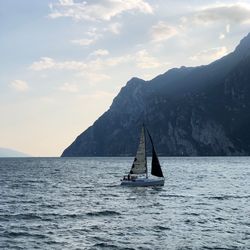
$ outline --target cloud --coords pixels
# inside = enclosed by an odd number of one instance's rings
[[[132,56],[128,54],[128,55],[121,56],[117,57],[109,58],[107,60],[103,61],[103,64],[109,66],[113,67],[114,66],[124,63],[126,63],[132,60],[133,57]]]
[[[121,24],[116,22],[117,23],[111,23],[108,27],[103,30],[106,31],[112,32],[112,33],[117,35],[120,34],[122,25]]]
[[[103,37],[105,32],[110,32],[116,35],[120,34],[122,25],[121,24],[116,22],[117,23],[112,23],[108,25],[105,28],[99,29],[95,27],[90,28],[86,33],[85,31],[85,38],[83,38],[71,40],[71,43],[74,44],[86,47],[95,43],[100,39]]]
[[[226,47],[224,46],[221,47],[213,48],[207,50],[203,50],[199,52],[195,55],[189,58],[193,61],[213,61],[220,58],[225,55],[226,55],[228,51]]]
[[[99,49],[90,54],[85,61],[58,61],[54,59],[47,57],[43,57],[39,60],[30,65],[29,69],[35,71],[72,71],[77,72],[75,76],[84,78],[93,83],[105,81],[111,78],[107,73],[110,69],[121,65],[125,63],[126,65],[135,63],[135,66],[141,69],[153,69],[163,67],[170,64],[168,62],[164,62],[149,54],[147,50],[143,49],[138,51],[133,55],[129,54],[121,56],[113,57],[109,57],[109,50]],[[60,88],[66,91],[69,88],[68,84]]]
[[[220,21],[224,21],[232,23],[239,23],[241,24],[250,21],[250,5],[243,4],[237,3],[238,4],[226,5],[221,5],[203,8],[193,13],[193,15],[188,17],[183,18],[182,21],[186,23],[187,25],[191,21],[198,24],[201,23],[206,23],[204,24],[212,23]],[[227,29],[227,33],[228,33],[230,29],[230,25]]]
[[[97,49],[99,50],[95,50],[95,51],[91,53],[91,55],[96,56],[105,56],[109,55],[109,51],[104,49]]]
[[[37,71],[39,71],[49,69],[54,67],[55,65],[55,63],[53,59],[48,57],[43,57],[39,60],[41,61],[34,62],[30,67],[30,69]]]
[[[67,92],[74,93],[78,92],[78,88],[77,85],[68,83],[67,82],[65,83],[60,87],[58,88],[62,91]]]
[[[74,0],[59,0],[59,3],[63,6],[70,6],[74,5]]]
[[[22,80],[15,80],[13,81],[12,81],[10,85],[11,85],[11,87],[15,89],[17,91],[21,92],[25,92],[29,90],[29,88],[28,83]]]
[[[82,20],[91,20],[89,21],[103,20],[108,21],[117,16],[125,12],[130,12],[132,11],[137,12],[141,12],[147,14],[152,14],[153,10],[152,6],[144,0],[99,0],[94,3],[90,3],[93,1],[84,1],[64,0],[59,0],[58,3],[49,5],[51,12],[49,15],[50,18],[69,17],[77,21]]]
[[[105,70],[110,67],[114,67],[123,63],[127,63],[127,62],[132,60],[132,56],[128,55],[123,56],[103,58],[99,57],[92,59],[89,56],[90,60],[82,61],[57,61],[51,58],[47,57],[43,57],[38,61],[33,62],[30,66],[29,69],[34,71],[55,70],[60,70],[75,71],[79,73],[82,75],[96,74],[97,71]],[[108,55],[109,52],[106,50],[98,50],[94,52],[97,55]]]
[[[149,53],[145,50],[141,50],[136,53],[136,62],[138,67],[144,69],[157,68],[165,65],[168,63],[161,62],[156,58],[149,55]]]
[[[176,28],[167,24],[166,22],[160,21],[156,24],[157,25],[152,26],[151,31],[152,40],[155,42],[161,42],[165,40],[167,40],[172,37],[179,33],[178,32]]]
[[[71,40],[72,43],[75,44],[82,46],[87,46],[94,43],[95,41],[95,39],[86,39],[85,38],[81,39]]]
[[[225,34],[221,33],[219,36],[220,41],[221,40],[225,38]]]
[[[34,62],[29,68],[32,70],[37,71],[50,70],[54,69],[55,70],[76,70],[78,71],[83,70],[87,68],[87,64],[83,62],[79,61],[66,61],[58,62],[51,58],[47,57],[43,57],[38,61]]]
[[[98,31],[98,29],[94,27],[90,28],[89,28],[87,32],[85,32],[85,38],[83,38],[71,40],[71,43],[82,46],[88,46],[95,43],[96,42],[101,38],[102,38],[103,35],[100,33],[103,31]]]

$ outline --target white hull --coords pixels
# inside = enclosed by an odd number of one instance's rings
[[[158,179],[139,178],[138,179],[126,180],[122,180],[121,183],[122,186],[134,186],[138,187],[155,186],[164,186],[164,180],[165,182],[164,178]]]

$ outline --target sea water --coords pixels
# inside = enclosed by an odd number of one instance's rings
[[[133,158],[0,158],[0,249],[129,249],[246,249],[250,249],[250,158],[246,157],[172,158],[160,158],[165,178],[165,186],[160,188],[144,187],[120,187],[120,178],[130,169]]]

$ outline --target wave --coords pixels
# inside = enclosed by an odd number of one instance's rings
[[[93,246],[91,249],[109,249],[124,250],[135,250],[135,248],[129,247],[120,247],[116,245],[106,243],[102,242],[103,243],[97,243],[94,245]]]
[[[118,184],[113,184],[111,185],[112,184],[104,186],[110,188],[116,187],[120,187],[122,185]]]
[[[25,214],[10,214],[0,215],[0,221],[3,220],[7,220],[11,219],[11,220],[15,219],[19,220],[17,219],[24,220],[40,220],[43,218],[39,215],[34,213],[29,213]]]
[[[201,216],[199,215],[201,214],[192,212],[188,213],[190,212],[187,212],[183,213],[183,215],[196,216]]]
[[[243,248],[239,248],[235,246],[229,247],[223,247],[215,246],[217,247],[213,246],[209,247],[211,246],[203,246],[203,248],[201,249],[208,250],[215,250],[213,249],[220,250],[230,250],[241,249],[245,249]]]
[[[241,196],[235,195],[224,195],[220,196],[214,196],[206,197],[204,198],[219,200],[224,200],[235,199],[239,199],[250,198],[250,195]]]
[[[83,214],[73,214],[75,213],[69,214],[50,213],[41,213],[37,214],[33,213],[28,213],[26,214],[13,214],[15,215],[10,214],[0,215],[0,221],[4,221],[23,220],[31,220],[48,221],[52,221],[55,219],[66,219],[68,218],[75,219],[81,218],[85,215]]]
[[[158,196],[162,197],[177,198],[191,198],[194,196],[177,195],[179,194],[174,195],[176,194],[161,194]]]
[[[74,219],[80,219],[85,215],[83,214],[74,214],[76,213],[69,214],[65,214],[49,213],[43,213],[45,214],[41,214],[43,218],[43,220],[52,221],[54,219],[69,219],[67,218]]]
[[[109,210],[106,210],[102,211],[89,212],[85,215],[89,216],[108,216],[121,215],[120,213],[115,211]]]
[[[153,227],[155,228],[154,229],[161,231],[167,230],[171,230],[171,228],[158,225]]]
[[[117,249],[117,246],[112,244],[105,243],[101,242],[103,243],[97,243],[92,247],[97,247],[111,249]]]
[[[36,234],[25,232],[18,232],[10,231],[12,232],[5,231],[4,234],[5,237],[13,238],[14,236],[14,238],[19,237],[31,237],[35,238],[44,239],[48,237],[42,234]]]

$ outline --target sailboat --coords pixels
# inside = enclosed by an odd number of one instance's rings
[[[163,186],[165,181],[161,168],[155,149],[152,138],[147,128],[143,125],[141,131],[140,140],[136,155],[133,162],[131,169],[128,175],[125,175],[121,181],[121,185],[128,186]],[[147,159],[146,150],[146,137],[145,131],[148,135],[152,146],[152,154],[151,173],[152,177],[148,175]]]

